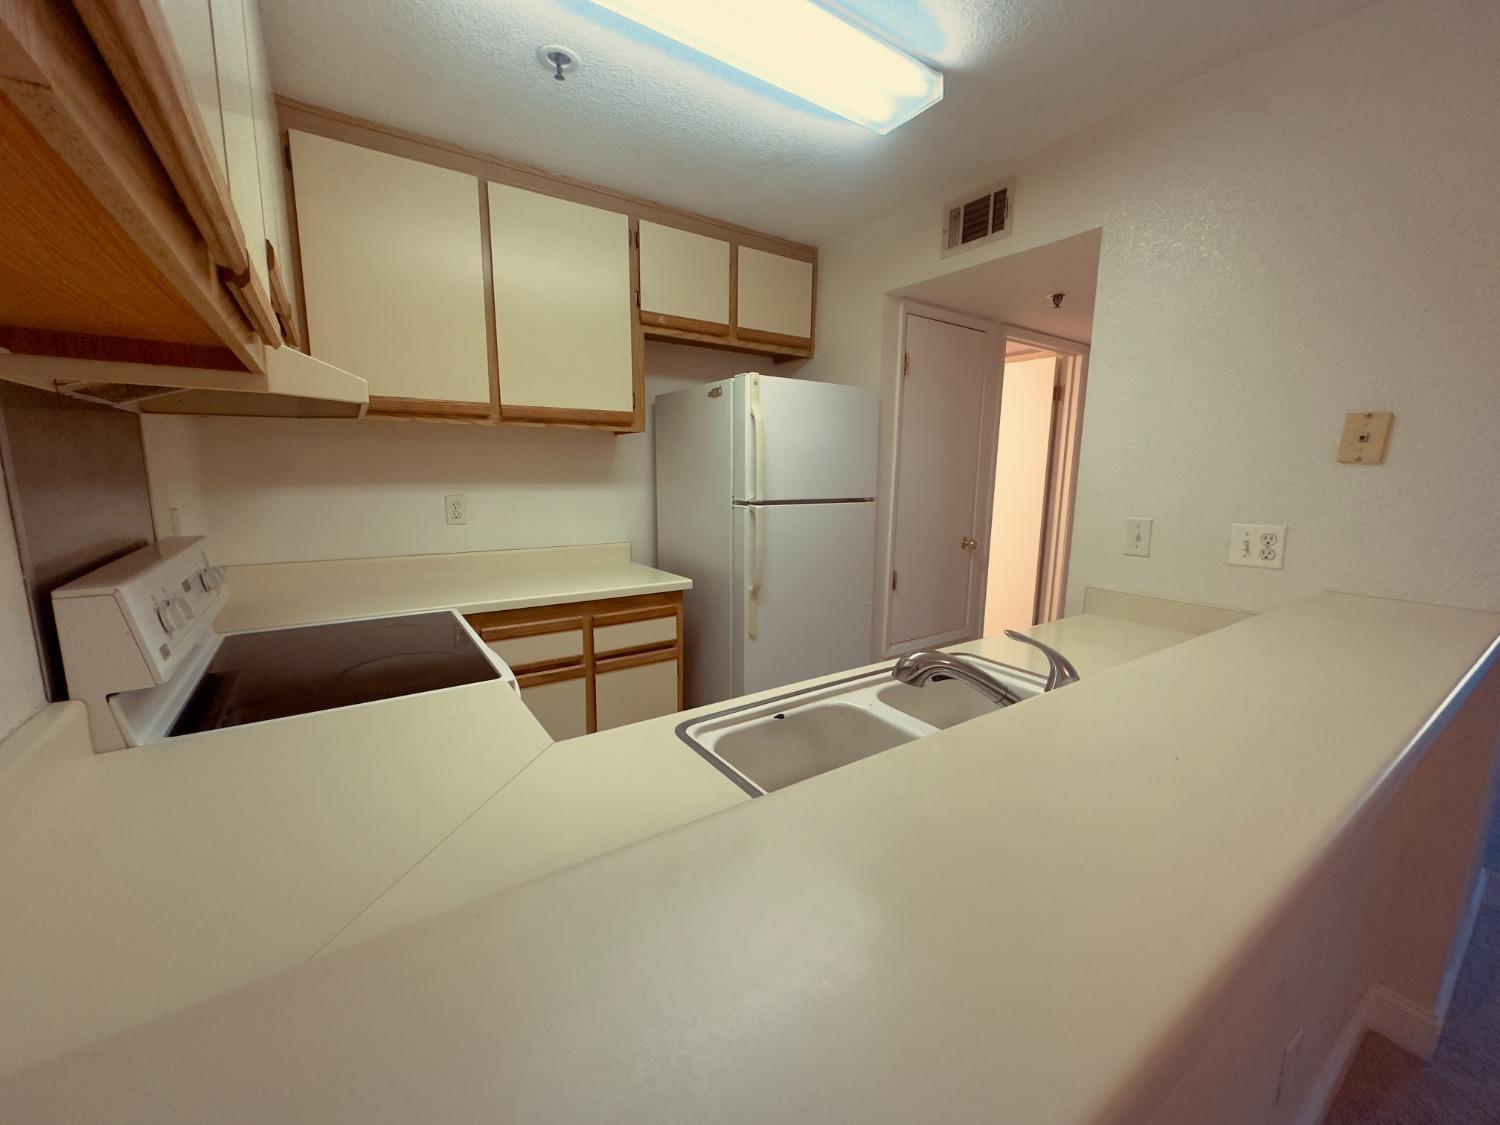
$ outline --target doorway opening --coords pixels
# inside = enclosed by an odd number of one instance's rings
[[[1068,564],[1099,241],[1098,230],[897,291],[897,357],[886,386],[893,409],[894,441],[884,483],[889,506],[884,523],[884,605],[877,605],[877,649],[886,656],[968,640],[1053,620],[1065,612]],[[1074,332],[1070,337],[1016,323],[1011,313]],[[1040,306],[1060,312],[1050,295],[1063,292],[1068,316],[1040,317]],[[943,298],[945,305],[926,303],[929,294]]]

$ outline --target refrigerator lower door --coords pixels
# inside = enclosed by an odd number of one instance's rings
[[[870,663],[875,505],[869,502],[755,505],[738,505],[733,509],[736,589],[733,654],[734,695],[760,691]]]
[[[734,498],[738,503],[862,499],[875,497],[879,398],[872,390],[747,372],[732,379],[734,402]]]

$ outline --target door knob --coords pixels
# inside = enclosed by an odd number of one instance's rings
[[[967,551],[974,551],[977,547],[977,541],[971,537],[965,536],[961,541],[961,548]]]

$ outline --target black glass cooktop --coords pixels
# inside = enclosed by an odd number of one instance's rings
[[[213,660],[168,735],[175,736],[263,721],[501,678],[455,614],[436,612],[387,618],[236,634],[224,638]]]

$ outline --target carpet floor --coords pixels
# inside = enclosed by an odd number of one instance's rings
[[[1497,814],[1486,855],[1487,887],[1437,1051],[1431,1063],[1422,1063],[1376,1034],[1366,1034],[1323,1125],[1500,1125],[1500,818]]]

